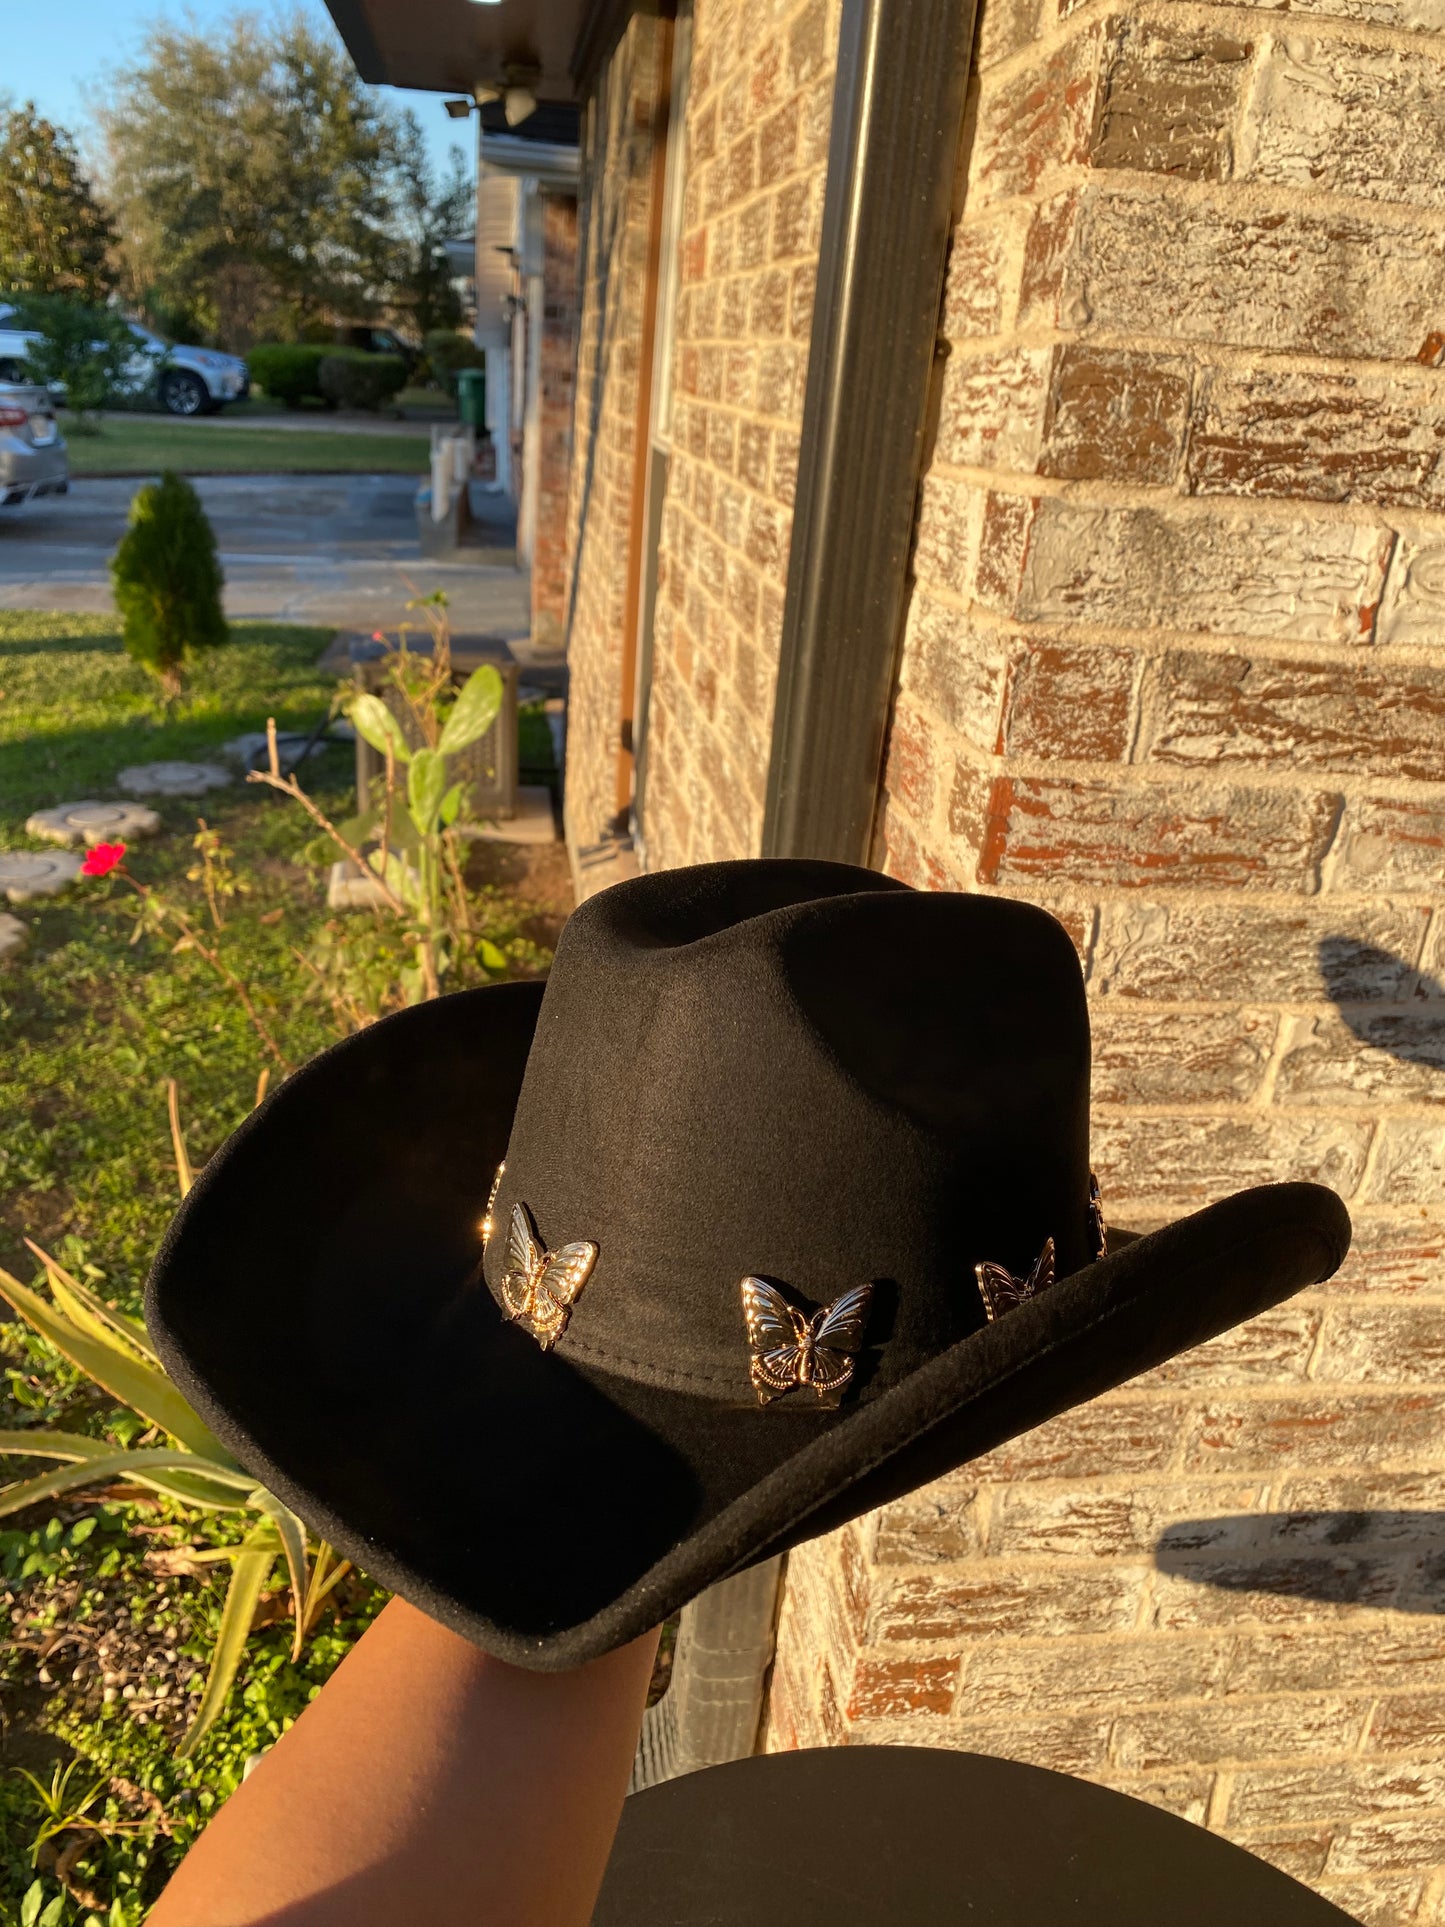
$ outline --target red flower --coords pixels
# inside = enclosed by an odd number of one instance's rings
[[[109,843],[99,842],[89,850],[81,866],[81,874],[88,877],[103,877],[120,864],[124,857],[126,849],[124,842]]]

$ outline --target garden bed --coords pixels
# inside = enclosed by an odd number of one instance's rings
[[[112,1927],[140,1920],[169,1866],[257,1753],[300,1711],[377,1608],[381,1596],[359,1575],[345,1579],[300,1661],[293,1662],[279,1566],[226,1711],[190,1763],[176,1764],[173,1745],[193,1712],[220,1612],[228,1568],[195,1563],[194,1549],[236,1538],[237,1526],[120,1488],[105,1502],[50,1503],[0,1522],[0,1921],[14,1921],[38,1877],[46,1927],[97,1919]],[[189,1155],[199,1165],[249,1110],[268,1055],[237,999],[198,954],[136,931],[135,899],[112,882],[80,883],[66,896],[19,905],[30,947],[0,973],[0,1116],[0,1264],[27,1283],[38,1270],[22,1239],[30,1235],[101,1296],[135,1312],[146,1270],[178,1195],[167,1122],[166,1080],[177,1080]],[[0,847],[26,847],[26,816],[58,802],[113,796],[119,768],[159,759],[216,760],[221,743],[274,717],[281,729],[309,729],[325,712],[335,685],[314,666],[330,632],[242,624],[196,667],[188,696],[170,712],[123,653],[109,618],[0,613]],[[164,833],[129,850],[126,868],[202,924],[207,913],[192,842],[199,814],[223,837],[246,892],[227,901],[218,946],[247,981],[286,1060],[297,1064],[334,1039],[337,1023],[300,958],[327,924],[319,866],[297,860],[314,832],[287,799],[239,782],[199,800],[158,800]],[[478,847],[469,868],[491,935],[516,975],[544,969],[568,902],[567,880],[557,852]],[[0,1429],[41,1425],[124,1438],[137,1424],[14,1322],[0,1325]],[[323,808],[343,815],[351,805],[352,751],[335,745],[302,766],[305,784]],[[35,1464],[0,1460],[0,1484],[36,1472]],[[31,1864],[37,1837],[66,1816],[76,1823],[55,1833]]]

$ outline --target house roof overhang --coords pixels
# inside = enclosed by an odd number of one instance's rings
[[[462,95],[524,83],[542,101],[570,101],[579,98],[598,53],[626,17],[626,5],[613,0],[427,0],[325,0],[361,78],[369,82]]]

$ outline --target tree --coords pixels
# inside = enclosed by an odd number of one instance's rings
[[[120,75],[103,118],[112,195],[124,234],[127,273],[133,296],[182,308],[229,344],[244,348],[259,333],[297,334],[312,318],[374,311],[385,297],[394,242],[391,231],[392,122],[375,95],[361,83],[344,51],[297,16],[269,24],[243,12],[207,31],[161,23],[151,30],[141,61]]]
[[[409,108],[402,113],[393,137],[393,194],[398,256],[393,271],[393,300],[420,339],[438,329],[455,329],[464,317],[442,243],[470,231],[473,221],[475,184],[460,146],[451,147],[448,170],[439,180],[431,167],[421,126]]]
[[[116,605],[122,617],[124,644],[130,656],[156,676],[169,700],[182,693],[184,665],[198,650],[223,644],[229,635],[222,604],[223,577],[212,529],[193,484],[167,470],[159,482],[146,485],[133,497],[127,530],[110,561]]]
[[[60,294],[22,295],[17,302],[20,326],[38,333],[42,339],[28,348],[26,374],[37,383],[63,385],[67,406],[81,419],[104,406],[122,386],[137,357],[137,342],[122,318],[110,308],[93,307]]]
[[[81,169],[75,143],[65,131],[39,116],[33,102],[0,113],[0,289],[8,293],[66,294],[91,304],[101,303],[114,291],[117,279],[113,259],[116,237],[112,222]]]

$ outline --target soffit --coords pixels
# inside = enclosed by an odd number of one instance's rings
[[[476,4],[474,0],[327,0],[327,5],[361,77],[368,82],[467,95],[479,86],[502,86],[510,79],[528,85],[540,100],[568,101],[575,98],[574,64],[583,38],[590,38],[597,0],[500,0],[495,4]]]

